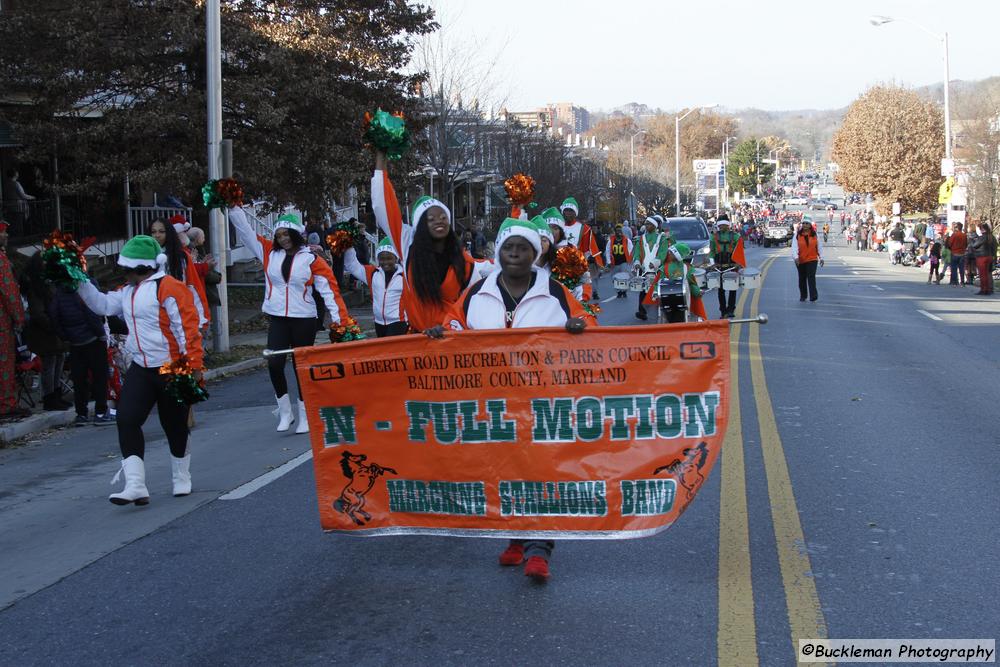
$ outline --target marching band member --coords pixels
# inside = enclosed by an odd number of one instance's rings
[[[690,247],[683,243],[676,243],[669,247],[667,264],[656,278],[664,277],[672,279],[683,279],[687,281],[690,295],[689,311],[703,319],[707,319],[701,297],[701,290],[690,264],[693,257]],[[683,311],[671,309],[668,315],[668,322],[674,323],[685,322],[685,317]]]
[[[283,214],[277,219],[273,239],[268,239],[255,233],[242,208],[229,208],[230,221],[243,244],[263,263],[266,287],[262,310],[269,318],[267,348],[273,350],[309,346],[315,343],[318,312],[313,296],[313,287],[320,294],[330,315],[333,326],[338,326],[348,315],[335,278],[327,262],[310,251],[304,239],[305,227],[295,214]],[[278,407],[278,432],[286,432],[294,421],[285,373],[286,355],[269,357],[268,368]],[[306,408],[299,390],[297,433],[307,433],[309,429]]]
[[[721,271],[735,267],[736,262],[737,247],[741,241],[740,233],[732,231],[731,223],[726,214],[721,214],[716,224],[718,231],[711,238],[711,251],[715,264],[716,269]],[[729,290],[728,295],[723,288],[721,280],[718,291],[718,295],[721,318],[734,317],[736,304],[737,290]]]
[[[534,264],[542,251],[541,238],[535,225],[528,221],[508,217],[500,228],[496,238],[497,257],[500,268],[472,285],[452,307],[443,320],[443,326],[436,326],[424,331],[431,338],[441,338],[445,330],[521,328],[546,326],[563,327],[573,333],[579,333],[596,322],[564,286]],[[523,540],[513,539],[500,556],[500,565],[516,566],[526,560],[525,575],[544,582],[550,575],[548,563],[555,544],[550,540]]]
[[[404,274],[402,305],[412,328],[422,331],[441,323],[445,314],[470,284],[493,270],[492,263],[477,262],[466,252],[454,230],[450,212],[445,204],[428,196],[420,197],[414,204],[409,224],[404,224],[394,189],[389,179],[385,152],[377,149],[375,171],[372,179],[371,196],[377,224],[388,235],[394,248],[400,252]]]
[[[104,294],[88,281],[79,284],[78,293],[91,311],[98,315],[123,317],[129,328],[125,349],[131,355],[132,363],[127,371],[117,409],[117,425],[125,483],[123,491],[110,495],[109,500],[116,505],[146,505],[149,501],[144,465],[145,443],[142,428],[153,407],[157,407],[159,421],[168,439],[172,466],[173,496],[182,496],[191,493],[190,454],[187,448],[189,431],[187,424],[189,406],[179,402],[166,391],[166,381],[160,373],[160,367],[185,355],[199,381],[203,364],[203,353],[196,309],[188,287],[164,271],[167,260],[156,240],[149,236],[139,235],[129,240],[122,249],[117,263],[126,268],[126,283],[116,291]]]
[[[590,263],[602,268],[604,263],[594,233],[590,226],[578,221],[579,207],[574,197],[567,197],[560,206],[559,210],[564,219],[564,230],[567,242],[580,250]],[[592,271],[588,271],[591,279],[584,286],[584,295],[586,300],[599,299],[599,295],[593,287],[594,276]]]
[[[625,265],[627,271],[631,265],[633,260],[633,244],[631,239],[623,233],[624,225],[620,223],[615,226],[615,232],[608,240],[605,251],[605,261],[607,266],[615,267]],[[627,298],[627,292],[619,290],[617,294],[617,298]]]
[[[404,280],[402,268],[398,264],[399,257],[389,237],[384,237],[376,248],[377,267],[370,265],[363,265],[358,261],[355,249],[350,247],[344,255],[344,269],[359,281],[369,286],[371,293],[375,328],[377,337],[404,335],[410,330],[402,305],[403,286]]]
[[[192,227],[181,215],[177,215],[168,220],[155,220],[148,224],[147,234],[158,242],[163,253],[167,258],[166,271],[169,275],[185,284],[191,293],[199,318],[199,328],[204,329],[210,322],[210,313],[203,280],[195,265],[190,253],[183,243],[181,234]]]
[[[644,223],[645,231],[636,244],[635,263],[640,275],[655,273],[658,277],[667,259],[668,249],[668,237],[659,231],[657,221],[652,217],[647,217]],[[647,314],[645,305],[653,303],[651,295],[655,283],[651,283],[650,288],[645,293],[640,291],[638,299],[638,309],[635,316],[641,320],[647,320]],[[654,281],[658,278],[654,277]]]

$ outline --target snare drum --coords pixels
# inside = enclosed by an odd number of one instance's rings
[[[761,273],[759,269],[755,268],[746,268],[741,271],[741,285],[747,289],[755,289],[760,287],[761,281]]]
[[[712,270],[714,271],[706,271],[706,289],[719,289],[721,282],[721,276],[720,272]]]
[[[694,268],[692,272],[698,285],[700,289],[704,290],[708,290],[708,279],[707,277],[708,271],[702,268]]]
[[[619,291],[628,291],[630,280],[632,277],[630,273],[626,272],[620,272],[613,275],[613,288]]]
[[[738,289],[740,285],[740,275],[735,271],[729,271],[722,274],[722,290],[733,291]]]
[[[679,278],[675,279],[665,278],[658,282],[656,290],[656,296],[662,299],[667,297],[676,296],[684,297],[684,287],[683,280]]]

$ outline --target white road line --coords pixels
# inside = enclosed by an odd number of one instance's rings
[[[851,273],[855,275],[861,275],[861,273],[857,271],[852,270]]]
[[[872,288],[875,289],[879,291],[885,291],[884,289],[877,285],[871,285]]]
[[[918,312],[933,320],[938,321],[944,321],[939,317],[931,313],[921,309],[918,309]]]
[[[220,500],[235,500],[244,498],[259,489],[287,474],[302,464],[312,459],[312,449],[302,454],[274,469],[254,479],[219,497]]]
[[[601,303],[605,303],[618,299],[618,297],[616,296],[612,296],[614,297],[611,297],[601,300]]]

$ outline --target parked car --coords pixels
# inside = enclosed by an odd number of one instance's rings
[[[791,197],[786,197],[783,202],[788,205],[806,205],[808,202],[808,198],[803,195],[797,194]]]

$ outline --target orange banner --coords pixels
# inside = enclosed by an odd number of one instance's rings
[[[693,324],[595,328],[576,335],[552,328],[460,332],[436,341],[417,335],[295,349],[294,358],[309,417],[321,523],[324,529],[367,535],[418,534],[505,537],[629,538],[656,534],[678,518],[703,485],[719,455],[726,426],[729,401],[729,327],[725,320]]]

